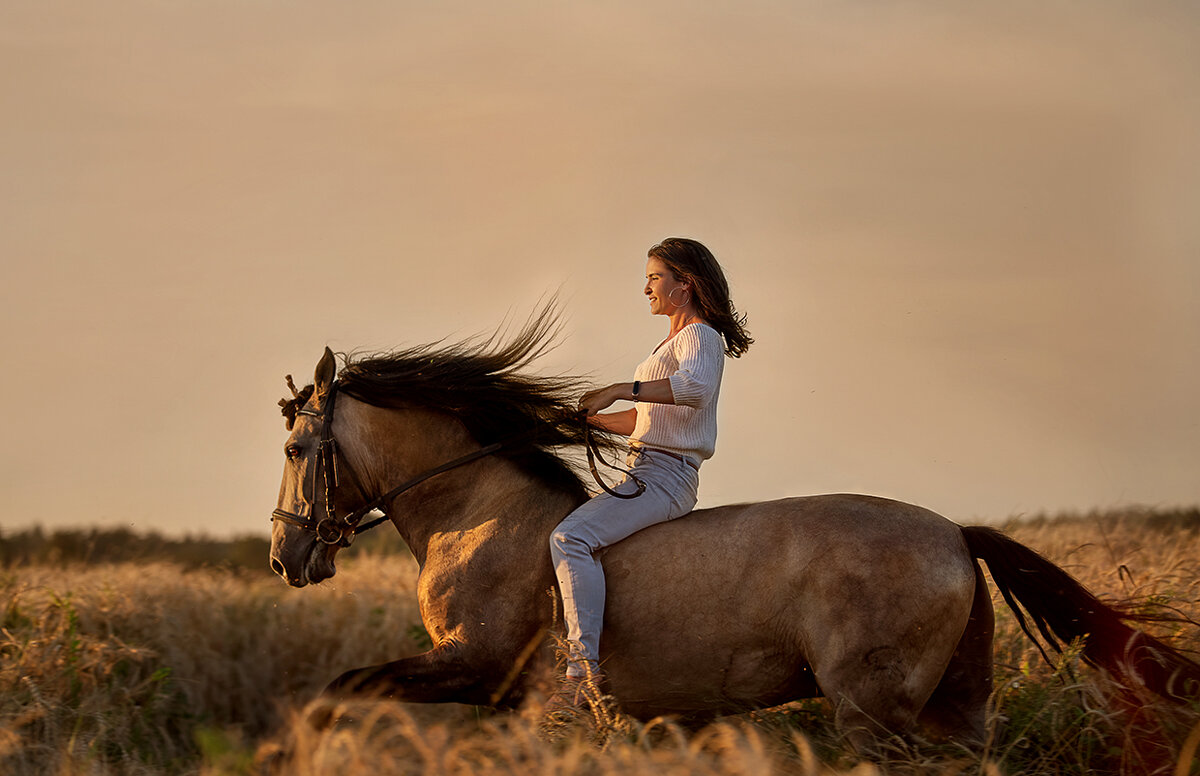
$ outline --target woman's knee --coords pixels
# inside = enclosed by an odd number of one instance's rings
[[[581,536],[561,524],[550,534],[549,545],[552,556],[557,558],[585,553],[589,555],[592,551],[587,541]]]

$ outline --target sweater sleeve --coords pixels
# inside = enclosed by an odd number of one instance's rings
[[[679,368],[669,379],[675,404],[700,409],[708,405],[718,393],[723,370],[724,350],[720,334],[707,325],[693,325],[685,328],[673,339]]]

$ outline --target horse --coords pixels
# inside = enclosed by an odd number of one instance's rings
[[[642,720],[668,714],[685,720],[735,713],[823,695],[833,702],[836,726],[858,749],[869,749],[879,735],[920,731],[936,738],[979,743],[985,735],[985,707],[993,686],[994,610],[980,559],[1027,636],[1037,644],[1026,616],[1055,650],[1079,639],[1084,660],[1167,697],[1193,697],[1200,682],[1200,665],[1128,623],[1143,619],[1105,604],[1059,567],[994,528],[958,524],[919,506],[863,495],[835,494],[706,508],[646,529],[603,551],[607,596],[600,655],[608,690],[625,712]],[[335,555],[365,529],[389,519],[420,563],[417,598],[432,648],[414,657],[346,671],[326,688],[330,698],[369,693],[406,701],[517,707],[553,666],[544,648],[561,612],[547,544],[557,523],[589,496],[583,478],[568,454],[586,434],[572,404],[581,390],[574,379],[531,376],[526,370],[555,335],[544,312],[506,343],[497,336],[450,346],[427,345],[362,358],[346,357],[341,373],[328,347],[316,367],[313,384],[280,402],[289,427],[282,484],[273,520],[270,566],[297,589],[335,575]],[[374,509],[385,517],[365,522]]]

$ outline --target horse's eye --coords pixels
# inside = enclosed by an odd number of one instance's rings
[[[285,454],[288,459],[298,459],[301,455],[301,450],[299,446],[295,445],[289,445],[285,447]]]

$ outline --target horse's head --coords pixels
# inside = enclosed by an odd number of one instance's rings
[[[330,526],[321,522],[333,512],[331,503],[335,461],[332,440],[323,443],[323,436],[329,436],[332,417],[336,363],[332,352],[327,347],[316,368],[313,387],[297,392],[288,376],[294,399],[280,401],[290,434],[284,448],[285,462],[281,487],[273,524],[270,560],[271,568],[292,586],[300,587],[332,577],[335,573],[334,556],[345,543],[340,536],[330,534]]]
[[[497,339],[440,348],[428,345],[348,361],[341,373],[329,348],[316,367],[313,385],[298,392],[289,381],[293,397],[280,402],[291,434],[284,448],[286,460],[272,534],[271,567],[291,585],[299,587],[334,576],[334,555],[357,534],[390,519],[419,560],[429,537],[457,516],[446,511],[447,504],[461,504],[468,493],[484,492],[480,479],[485,471],[508,469],[474,461],[495,456],[511,461],[520,472],[579,503],[586,491],[569,464],[552,449],[583,442],[583,427],[574,411],[578,385],[568,378],[539,378],[518,372],[545,348],[554,319],[544,313],[508,344],[499,344]],[[364,520],[376,508],[386,517]]]

